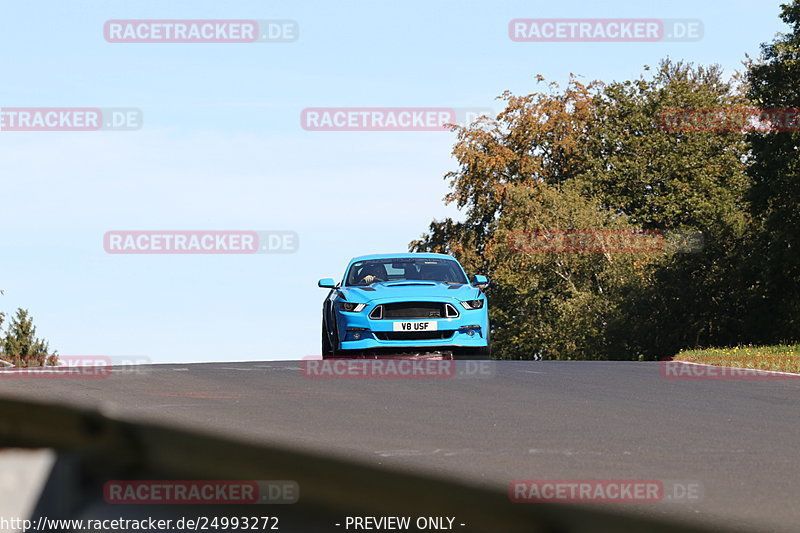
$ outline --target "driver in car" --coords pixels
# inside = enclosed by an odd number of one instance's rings
[[[361,273],[363,276],[360,283],[366,284],[370,284],[381,281],[386,281],[383,279],[385,272],[381,265],[367,265]]]

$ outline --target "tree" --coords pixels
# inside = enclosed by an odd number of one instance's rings
[[[36,338],[36,329],[27,310],[19,308],[9,324],[6,334],[1,343],[4,358],[18,367],[27,367],[51,365],[57,364],[58,358],[55,352],[51,354],[47,342],[41,339]]]
[[[794,131],[777,131],[751,132],[748,137],[752,152],[752,160],[749,171],[754,183],[749,195],[750,210],[758,225],[756,248],[751,257],[751,269],[754,275],[753,286],[752,312],[758,328],[769,342],[795,342],[800,340],[800,136],[797,126],[797,113],[800,106],[800,0],[795,0],[782,6],[781,19],[790,26],[790,33],[779,34],[771,43],[762,45],[761,58],[750,61],[747,66],[748,96],[758,108],[785,109],[787,118],[794,112]]]
[[[538,354],[548,358],[654,358],[703,340],[732,338],[743,312],[731,315],[729,305],[738,313],[742,307],[725,278],[732,269],[735,245],[749,224],[743,197],[749,184],[743,165],[745,146],[741,132],[723,134],[667,131],[662,122],[662,112],[677,108],[728,107],[741,105],[743,97],[735,86],[722,80],[721,70],[664,61],[654,75],[631,82],[582,84],[572,77],[564,89],[550,83],[549,91],[520,96],[503,93],[506,107],[494,120],[485,118],[467,127],[456,127],[457,139],[453,152],[461,168],[446,175],[451,181],[451,193],[445,198],[466,211],[464,221],[433,221],[427,234],[410,245],[411,250],[447,252],[457,256],[468,270],[485,272],[495,281],[489,292],[495,349],[501,357],[529,358]],[[699,231],[706,235],[707,246],[703,253],[691,256],[668,253],[611,254],[519,253],[509,247],[509,238],[520,231],[629,231],[633,229]]]
[[[446,174],[445,179],[449,179],[452,191],[444,198],[447,203],[455,203],[459,209],[466,209],[467,220],[463,223],[456,223],[449,219],[432,223],[430,233],[411,245],[412,249],[438,248],[467,256],[470,249],[476,254],[464,262],[479,261],[496,219],[502,215],[506,189],[510,186],[538,183],[559,184],[580,173],[586,167],[585,156],[582,148],[588,123],[592,114],[592,94],[595,84],[582,85],[575,77],[571,77],[567,86],[562,93],[556,83],[549,84],[550,92],[516,96],[507,91],[498,98],[506,101],[506,108],[494,119],[485,117],[466,127],[456,126],[457,140],[453,153],[460,165],[460,169]],[[464,246],[466,235],[470,238],[471,247]],[[537,82],[541,83],[545,79],[538,75]]]
[[[748,104],[739,85],[724,79],[721,69],[664,60],[650,78],[608,84],[597,100],[597,119],[590,139],[591,169],[581,177],[590,191],[601,199],[602,206],[624,213],[637,228],[703,233],[704,249],[692,254],[671,254],[647,265],[642,282],[624,287],[620,321],[610,323],[607,331],[612,357],[633,357],[658,358],[671,355],[683,348],[705,345],[729,345],[746,340],[747,305],[743,294],[746,283],[741,260],[751,246],[747,231],[751,224],[744,200],[750,185],[745,169],[747,146],[742,131],[697,131],[668,128],[663,118],[671,112],[737,109]]]
[[[5,319],[5,313],[1,312],[0,313],[0,332],[2,332],[2,329],[3,323]],[[0,359],[2,359],[4,355],[4,343],[0,341]],[[0,294],[2,294],[2,291],[0,291]]]
[[[495,353],[504,358],[603,359],[608,357],[606,329],[619,315],[620,289],[637,281],[642,274],[642,264],[654,258],[610,251],[582,253],[579,239],[626,234],[633,229],[625,218],[599,206],[597,201],[583,197],[572,182],[558,186],[541,184],[508,187],[503,214],[499,219],[485,253],[495,285],[492,290],[492,318],[496,331],[493,340]]]
[[[517,230],[549,228],[553,224],[575,224],[574,217],[604,217],[594,212],[595,207],[574,194],[561,197],[559,190],[587,168],[586,136],[593,113],[593,93],[597,84],[585,85],[572,76],[563,91],[556,83],[549,84],[549,91],[519,97],[507,92],[500,97],[507,106],[495,119],[485,117],[466,127],[456,127],[457,139],[453,152],[461,168],[447,174],[452,189],[445,199],[466,210],[466,220],[458,223],[450,219],[432,222],[429,233],[410,245],[411,250],[453,253],[469,271],[487,273],[494,282],[488,292],[493,333],[493,350],[498,356],[511,358],[570,357],[569,349],[585,354],[592,352],[593,333],[580,333],[580,339],[560,335],[562,329],[568,329],[575,320],[575,309],[593,306],[592,298],[575,285],[572,269],[581,267],[573,263],[553,264],[557,259],[544,255],[528,258],[510,249],[509,240]],[[557,204],[563,207],[561,216],[554,218],[549,209]],[[542,214],[542,219],[527,225],[531,213]],[[547,343],[558,338],[565,339],[562,348]]]

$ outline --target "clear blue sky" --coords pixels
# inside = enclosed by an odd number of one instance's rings
[[[300,128],[300,111],[307,107],[442,107],[499,108],[494,98],[506,89],[522,94],[535,90],[534,74],[562,82],[571,73],[607,81],[633,78],[665,57],[723,66],[728,75],[740,67],[746,53],[757,56],[760,44],[782,29],[778,0],[675,1],[658,5],[632,1],[476,2],[435,0],[394,2],[260,1],[103,1],[73,2],[5,2],[0,25],[0,107],[136,107],[144,112],[144,128],[134,132],[0,132],[0,290],[0,310],[10,312],[19,306],[30,309],[40,333],[63,355],[148,356],[154,363],[295,358],[319,353],[320,307],[326,291],[315,287],[318,277],[340,277],[349,257],[373,252],[406,251],[408,242],[422,234],[432,219],[459,215],[441,201],[448,188],[443,173],[456,168],[450,152],[455,136],[449,132],[310,132]],[[103,251],[102,234],[114,229],[295,230],[300,236],[300,251],[290,255],[109,255]],[[299,23],[300,39],[287,44],[111,44],[103,39],[103,22],[111,19],[293,19]],[[697,42],[623,43],[518,43],[508,39],[507,24],[513,18],[701,18],[705,37]]]

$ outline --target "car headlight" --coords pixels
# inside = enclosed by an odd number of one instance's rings
[[[481,309],[484,304],[484,300],[479,299],[477,300],[462,301],[461,303],[464,308],[470,310],[477,309]]]
[[[340,302],[340,310],[347,312],[359,312],[363,310],[367,305],[363,303],[345,302]]]

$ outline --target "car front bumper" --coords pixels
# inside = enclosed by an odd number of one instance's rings
[[[370,319],[369,314],[375,305],[371,305],[360,313],[337,312],[337,322],[340,342],[339,349],[344,350],[396,349],[415,348],[435,349],[458,348],[479,348],[488,346],[488,313],[486,308],[471,310],[459,309],[459,317],[454,318],[402,319]],[[393,330],[395,322],[437,322],[437,329],[432,332],[414,333],[404,334]]]

